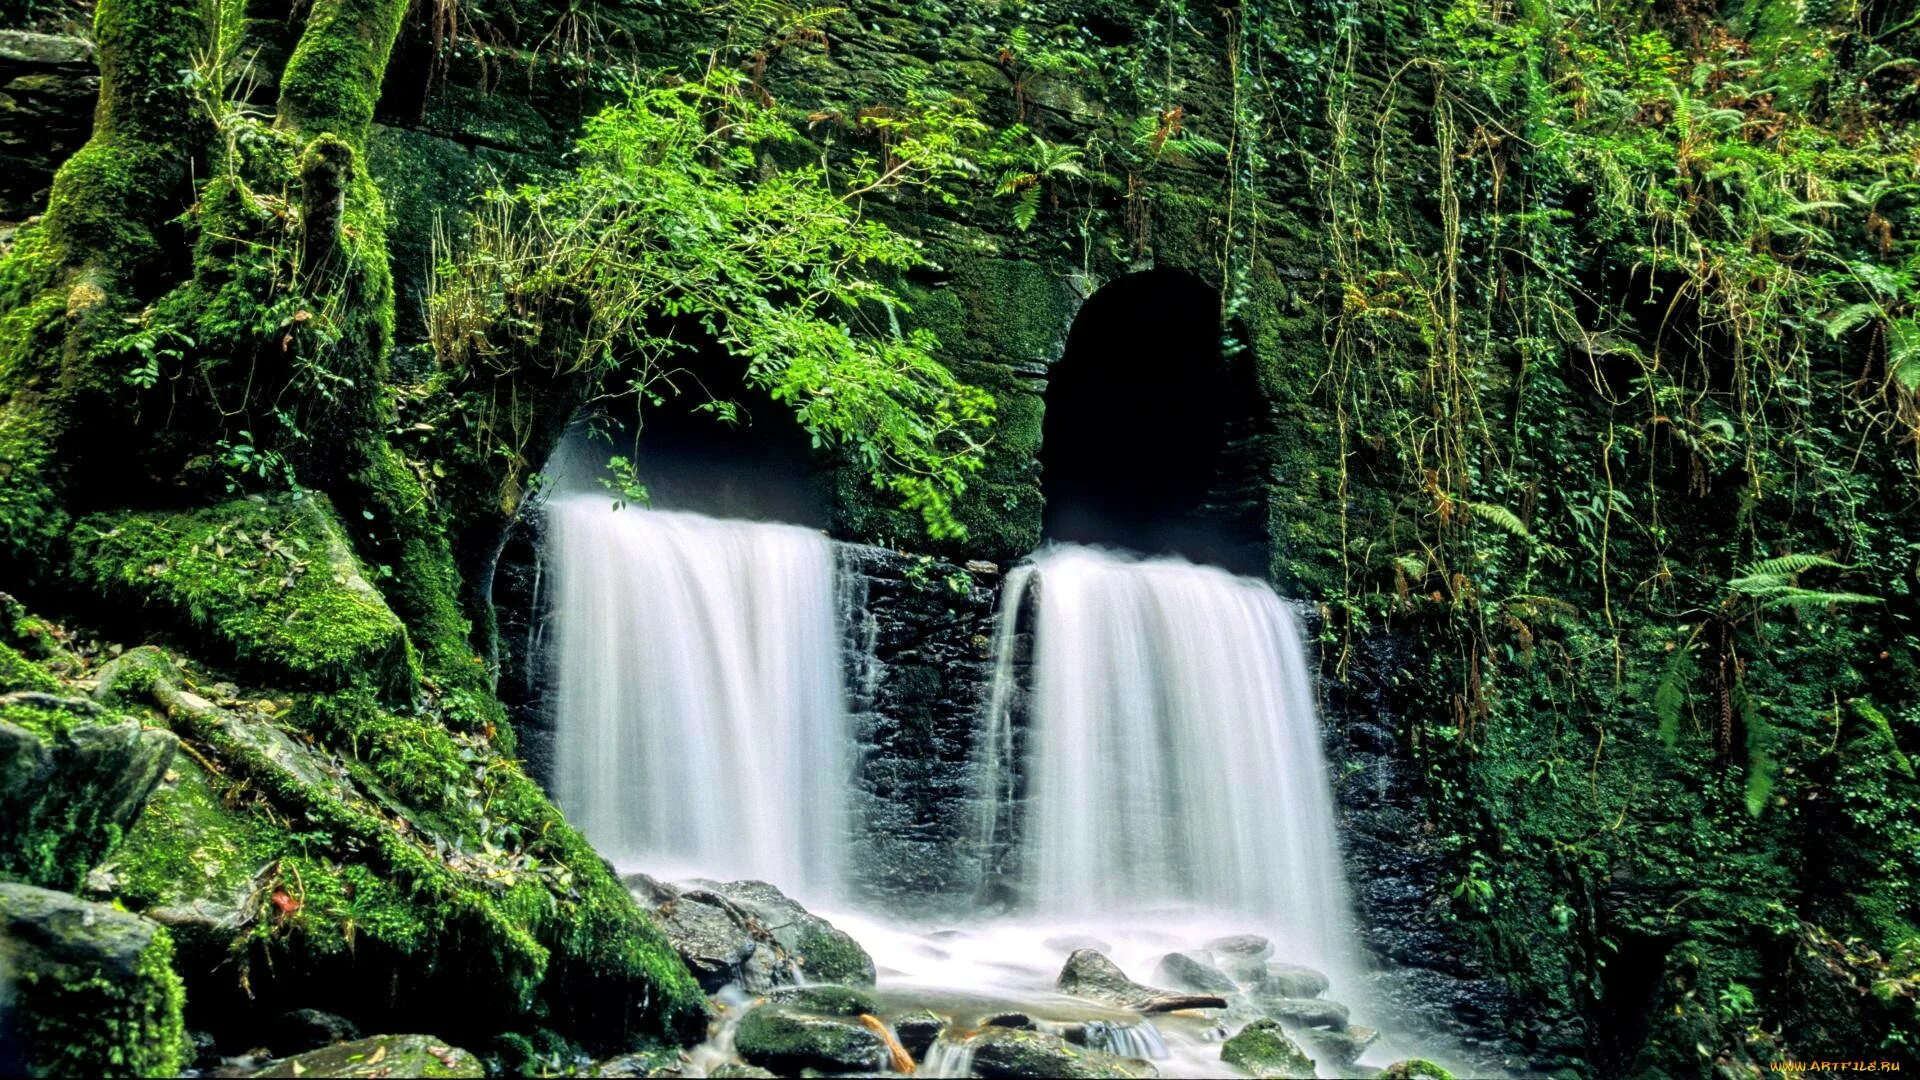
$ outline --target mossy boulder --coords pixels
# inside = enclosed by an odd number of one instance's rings
[[[73,576],[106,594],[158,612],[204,641],[218,642],[237,660],[297,685],[325,688],[370,684],[392,699],[411,698],[418,668],[404,626],[364,575],[330,506],[321,496],[306,494],[267,500],[241,499],[190,512],[96,515],[80,525],[74,538]]]
[[[807,985],[779,988],[768,993],[767,998],[770,1003],[830,1016],[856,1017],[863,1014],[878,1014],[878,1004],[871,994],[863,990],[837,985]]]
[[[132,914],[63,893],[25,885],[0,883],[0,988],[10,986],[11,999],[0,1012],[0,1044],[14,1060],[6,1063],[35,1076],[117,1075],[176,1076],[191,1058],[182,1018],[183,990],[172,966],[173,944],[164,928]]]
[[[144,729],[138,721],[100,708],[89,701],[35,691],[0,694],[0,876],[66,890],[76,889],[91,866],[116,846],[173,760],[177,740],[166,731]]]
[[[781,1075],[798,1075],[807,1068],[833,1072],[869,1071],[883,1068],[888,1060],[888,1047],[881,1035],[853,1019],[824,1016],[781,1005],[765,1005],[753,1010],[741,1022],[735,1034],[735,1047],[741,1058],[750,1064],[759,1065]]]
[[[1221,1060],[1249,1075],[1264,1080],[1311,1080],[1316,1076],[1315,1063],[1286,1033],[1279,1023],[1271,1019],[1260,1019],[1252,1022],[1222,1044]]]
[[[1018,1078],[1047,1077],[1077,1080],[1154,1076],[1158,1073],[1148,1064],[1076,1046],[1061,1037],[1044,1032],[992,1026],[972,1039],[974,1075],[989,1080],[1014,1080]]]
[[[1375,1074],[1374,1080],[1454,1080],[1454,1073],[1431,1061],[1423,1059],[1409,1059],[1390,1064]]]
[[[378,1077],[477,1078],[485,1075],[480,1060],[470,1053],[431,1036],[414,1034],[377,1036],[331,1046],[280,1060],[247,1075],[262,1078],[305,1077]]]

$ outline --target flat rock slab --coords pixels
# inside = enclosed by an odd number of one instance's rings
[[[478,1058],[466,1051],[428,1035],[382,1035],[332,1046],[276,1061],[248,1075],[254,1077],[369,1077],[479,1078],[485,1074]]]

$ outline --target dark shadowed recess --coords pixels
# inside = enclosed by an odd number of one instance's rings
[[[1261,394],[1245,354],[1229,355],[1232,328],[1222,329],[1220,295],[1197,278],[1178,271],[1155,270],[1122,277],[1097,291],[1076,316],[1063,357],[1050,368],[1041,452],[1045,505],[1043,533],[1047,539],[1117,547],[1149,554],[1175,554],[1249,574],[1265,574],[1265,539],[1232,478],[1242,442],[1260,408]]]

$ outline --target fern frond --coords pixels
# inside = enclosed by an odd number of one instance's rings
[[[1677,744],[1681,717],[1690,700],[1690,686],[1699,673],[1690,643],[1675,648],[1669,658],[1654,694],[1653,701],[1660,738],[1670,749]]]
[[[1475,502],[1465,503],[1472,512],[1483,519],[1516,536],[1527,539],[1531,535],[1526,525],[1520,518],[1507,508],[1494,504]]]

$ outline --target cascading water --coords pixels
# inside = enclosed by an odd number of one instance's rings
[[[984,841],[993,841],[1018,768],[1027,792],[1018,825],[1017,877],[1036,914],[1048,918],[1082,918],[1180,908],[1249,919],[1273,937],[1284,959],[1321,968],[1343,984],[1353,976],[1351,927],[1324,757],[1299,629],[1282,600],[1262,582],[1174,559],[1136,559],[1099,549],[1064,545],[1044,549],[1008,579],[997,632],[995,689],[983,741]],[[1011,762],[1014,637],[1026,592],[1035,591],[1026,761]]]
[[[850,759],[831,543],[820,533],[794,526],[717,519],[687,513],[612,507],[605,495],[560,495],[549,504],[557,698],[556,786],[559,803],[601,852],[617,864],[660,875],[763,879],[804,896],[832,897],[843,879]]]

